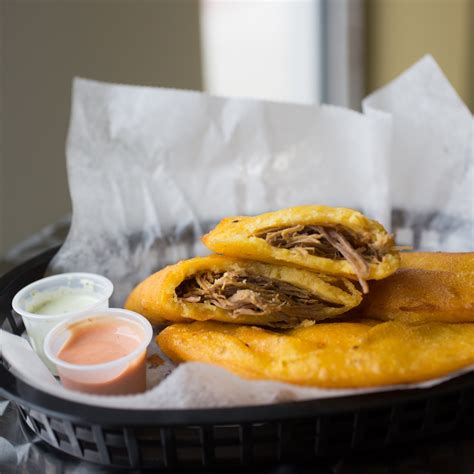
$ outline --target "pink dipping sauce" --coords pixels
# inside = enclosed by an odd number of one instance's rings
[[[67,363],[79,365],[90,365],[101,364],[117,360],[128,355],[140,346],[145,336],[143,329],[138,325],[120,318],[100,318],[96,319],[92,318],[72,324],[67,327],[71,334],[57,354],[57,358]],[[146,368],[145,364],[146,350],[137,355],[137,357],[126,364],[125,368],[118,373],[112,373],[111,378],[101,381],[87,380],[87,375],[81,380],[68,376],[67,370],[57,367],[62,383],[65,387],[83,392],[102,394],[128,394],[142,392],[146,389]]]

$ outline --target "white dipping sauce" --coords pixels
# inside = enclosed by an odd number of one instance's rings
[[[80,289],[73,289],[64,287],[50,292],[42,292],[37,294],[33,297],[28,309],[29,312],[40,315],[59,315],[70,312],[83,310],[95,305],[98,301],[98,298],[90,293]]]
[[[55,366],[50,362],[44,353],[43,347],[46,334],[60,322],[83,311],[107,309],[109,305],[109,299],[113,291],[113,284],[107,278],[96,274],[80,272],[60,274],[43,278],[28,285],[19,291],[14,297],[12,303],[13,310],[22,317],[27,332],[32,346],[39,356],[55,375],[56,373]]]

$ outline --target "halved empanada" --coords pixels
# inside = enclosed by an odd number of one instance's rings
[[[350,281],[345,278],[323,275],[297,268],[261,263],[247,260],[215,255],[199,257],[183,261],[165,268],[146,279],[133,290],[126,303],[126,308],[141,313],[153,322],[161,323],[165,320],[176,322],[195,320],[207,320],[279,327],[295,327],[304,320],[320,320],[338,316],[361,303],[361,294]]]
[[[297,265],[318,272],[358,279],[364,291],[368,291],[366,279],[382,279],[393,273],[399,266],[399,255],[395,248],[393,239],[379,223],[366,217],[359,212],[349,209],[309,205],[290,208],[251,217],[232,217],[223,219],[212,231],[203,237],[204,244],[214,252],[226,255],[274,263]]]

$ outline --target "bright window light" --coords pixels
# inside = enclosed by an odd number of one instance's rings
[[[299,103],[316,103],[321,101],[321,77],[320,73],[321,45],[320,32],[321,0],[201,0],[201,37],[203,56],[203,68],[205,89],[210,93],[218,95],[248,97]]]

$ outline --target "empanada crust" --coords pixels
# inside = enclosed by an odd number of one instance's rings
[[[365,296],[361,305],[351,311],[350,315],[386,320],[393,320],[409,322],[420,322],[433,321],[454,323],[459,322],[474,322],[474,272],[470,272],[470,256],[467,262],[463,262],[463,258],[455,258],[452,267],[454,271],[448,271],[450,259],[442,256],[443,262],[438,266],[444,270],[436,270],[437,264],[424,254],[418,259],[416,255],[412,255],[407,259],[402,256],[402,267],[388,279],[371,283],[370,293]],[[405,265],[414,265],[406,268]]]
[[[474,273],[474,252],[400,252],[401,268],[406,268],[419,269],[433,271],[444,271],[456,273]]]
[[[409,325],[397,322],[380,323],[364,321],[323,323],[281,332],[277,332],[261,328],[213,322],[197,322],[190,324],[174,324],[158,334],[157,341],[163,351],[174,361],[196,361],[219,365],[245,378],[276,380],[294,384],[330,388],[355,388],[419,382],[443,376],[450,372],[464,368],[474,363],[474,324],[457,324],[429,323],[417,325]]]
[[[211,231],[203,237],[203,243],[214,252],[225,255],[267,262],[299,266],[313,271],[356,279],[353,267],[345,260],[335,260],[313,255],[306,255],[295,249],[289,249],[273,247],[263,239],[255,236],[258,232],[268,228],[290,226],[298,224],[307,225],[335,226],[340,225],[348,228],[356,232],[360,231],[369,232],[374,240],[383,237],[387,237],[387,232],[380,223],[369,219],[359,212],[351,209],[312,205],[289,208],[252,217],[240,216],[225,218]],[[381,262],[369,264],[369,275],[367,279],[382,279],[392,274],[399,266],[400,262],[398,253],[394,246],[392,251],[385,255]]]
[[[361,294],[349,280],[339,277],[320,275],[306,270],[278,265],[273,265],[241,259],[216,255],[205,257],[198,257],[183,261],[165,268],[147,278],[132,291],[125,304],[127,309],[141,313],[153,323],[197,321],[213,320],[241,324],[280,325],[281,317],[277,315],[269,315],[264,317],[257,315],[246,315],[232,316],[224,309],[205,303],[191,303],[179,300],[175,292],[176,288],[186,279],[202,271],[222,272],[233,270],[245,270],[257,275],[281,280],[307,290],[319,296],[326,301],[337,304],[343,307],[324,307],[314,314],[314,321],[338,316],[361,303]]]

